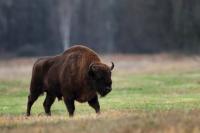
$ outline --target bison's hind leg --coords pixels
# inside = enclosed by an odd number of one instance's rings
[[[29,116],[30,116],[31,108],[34,103],[37,99],[39,97],[40,93],[30,93],[28,97],[27,110],[27,111],[26,115]]]
[[[53,95],[47,92],[47,94],[43,104],[44,108],[46,114],[50,116],[51,114],[51,107],[54,102],[56,97]]]

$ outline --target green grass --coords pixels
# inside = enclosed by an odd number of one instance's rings
[[[120,74],[113,74],[113,91],[109,95],[104,98],[100,98],[100,102],[102,111],[116,110],[121,111],[127,110],[128,111],[133,110],[140,111],[172,110],[170,109],[181,110],[185,110],[200,109],[200,71],[193,71],[191,72],[185,72],[179,73],[179,72],[159,74],[126,74],[128,73]],[[27,80],[22,80],[18,79],[14,80],[0,80],[0,116],[7,115],[20,115],[25,114],[30,78],[25,79]],[[52,114],[61,115],[67,115],[65,106],[62,101],[57,103],[57,99],[52,108]],[[94,113],[93,109],[88,106],[87,103],[82,104],[76,103],[76,114],[89,114]],[[44,112],[42,104],[45,96],[41,96],[33,106],[32,111],[34,115],[40,114]]]

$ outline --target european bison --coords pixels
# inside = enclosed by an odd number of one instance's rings
[[[110,67],[102,63],[98,55],[92,50],[84,46],[78,45],[70,48],[60,55],[38,59],[35,63],[33,67],[32,76],[30,87],[30,93],[28,97],[27,110],[27,116],[31,115],[30,114],[31,108],[33,104],[37,99],[40,95],[46,92],[46,97],[43,104],[45,111],[46,115],[51,115],[51,111],[50,109],[56,97],[57,97],[59,101],[63,99],[69,113],[69,116],[73,116],[75,108],[74,101],[83,102],[87,102],[91,107],[95,109],[96,113],[100,113],[100,107],[97,94],[104,96],[108,94],[111,90],[112,81],[111,78],[111,72],[114,67],[114,64]]]

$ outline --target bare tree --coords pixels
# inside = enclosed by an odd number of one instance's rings
[[[61,33],[61,37],[62,41],[63,49],[67,49],[70,45],[70,41],[71,21],[73,11],[73,7],[75,2],[72,2],[75,0],[59,0],[58,8],[57,8],[59,12],[58,16],[59,14],[60,24],[59,29]]]

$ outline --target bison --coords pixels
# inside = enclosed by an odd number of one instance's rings
[[[51,107],[57,97],[59,101],[63,99],[67,109],[70,117],[73,116],[75,110],[75,106],[74,104],[75,100],[82,103],[87,102],[91,107],[95,109],[96,113],[100,113],[100,107],[98,99],[98,94],[103,97],[107,95],[112,89],[111,71],[113,70],[114,66],[113,61],[111,67],[107,66],[106,64],[102,63],[98,55],[92,50],[87,47],[79,45],[77,45],[70,48],[63,53],[59,55],[50,57],[46,57],[38,59],[33,66],[31,83],[30,86],[30,92],[28,97],[27,110],[27,116],[30,116],[31,108],[33,104],[37,99],[41,95],[46,91],[46,97],[43,104],[46,115],[51,115]]]

